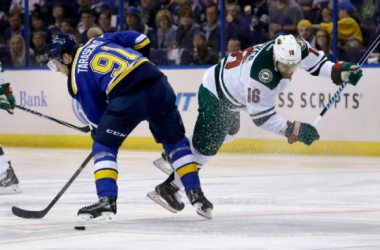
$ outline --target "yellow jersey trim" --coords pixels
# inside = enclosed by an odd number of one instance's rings
[[[143,63],[150,61],[147,58],[143,58],[141,59],[135,63],[132,67],[128,68],[118,76],[115,79],[113,83],[109,85],[106,91],[107,95],[111,92],[116,85],[133,70]]]
[[[139,49],[140,49],[144,47],[150,43],[150,42],[149,38],[144,39],[142,42],[141,42],[137,44],[132,48],[136,50]]]

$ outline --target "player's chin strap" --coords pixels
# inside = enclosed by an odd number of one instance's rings
[[[337,98],[338,98],[345,88],[347,86],[348,82],[344,82],[335,93],[324,108],[313,124],[313,126],[315,126],[320,122],[324,115],[331,107],[335,102]],[[380,41],[380,33],[365,53],[361,58],[357,64],[360,67],[366,62],[369,56],[376,48],[379,45]]]

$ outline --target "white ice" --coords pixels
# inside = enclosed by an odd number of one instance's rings
[[[120,151],[119,156],[119,191],[117,220],[115,224],[87,226],[85,231],[73,230],[76,223],[76,214],[79,208],[97,201],[93,176],[92,161],[73,184],[43,219],[22,219],[14,216],[11,212],[12,205],[31,210],[41,210],[46,207],[74,173],[88,154],[90,150],[33,149],[4,148],[20,180],[21,194],[0,196],[0,250],[83,249],[97,250],[104,249],[117,250],[122,249],[143,250],[158,249],[162,250],[203,249],[211,250],[256,249],[260,250],[269,249],[292,250],[296,249],[319,250],[380,250],[380,159],[360,157],[327,157],[219,154],[206,166],[200,172],[202,184],[205,194],[214,204],[213,219],[208,221],[197,215],[187,200],[185,210],[177,214],[173,214],[163,209],[146,197],[147,193],[167,177],[152,165],[152,161],[160,156],[160,152],[140,152]]]

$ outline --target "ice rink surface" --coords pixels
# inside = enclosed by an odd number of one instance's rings
[[[23,219],[15,217],[10,211],[13,205],[30,210],[42,210],[47,206],[74,173],[90,152],[86,150],[35,149],[4,148],[20,180],[21,194],[0,196],[0,250],[85,249],[95,250],[106,249],[117,250],[121,249],[142,250],[158,249],[163,250],[194,249],[217,250],[250,249],[260,250],[269,249],[292,250],[298,249],[319,250],[357,250],[361,249],[380,250],[380,159],[359,157],[327,157],[219,154],[200,172],[204,193],[214,205],[213,219],[208,221],[197,215],[194,209],[187,201],[184,211],[174,214],[162,208],[147,198],[146,194],[166,178],[165,174],[153,166],[152,161],[160,156],[158,152],[140,152],[120,151],[119,156],[119,191],[117,220],[115,224],[101,225],[87,225],[85,231],[73,230],[76,224],[76,213],[82,206],[89,205],[97,201],[93,176],[92,161],[47,215],[41,219]]]

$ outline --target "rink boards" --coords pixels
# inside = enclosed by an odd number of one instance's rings
[[[339,100],[326,114],[317,127],[322,139],[309,148],[298,143],[289,147],[284,138],[270,133],[254,126],[246,112],[241,112],[241,129],[235,141],[223,147],[224,151],[232,152],[273,153],[289,153],[380,156],[380,134],[378,130],[380,126],[380,84],[375,80],[380,78],[380,70],[376,68],[365,68],[363,77],[357,87],[349,85],[342,94]],[[86,119],[78,104],[71,98],[67,91],[66,79],[63,75],[54,73],[47,70],[25,70],[21,71],[5,71],[5,77],[12,85],[17,104],[42,113],[79,126],[86,125]],[[13,117],[4,112],[0,112],[0,142],[4,145],[39,147],[64,147],[91,148],[91,139],[88,134],[84,134],[20,110],[15,110]],[[278,96],[276,109],[277,113],[290,120],[300,120],[304,122],[313,123],[337,88],[328,78],[314,77],[302,70],[298,70],[288,88]],[[182,115],[188,134],[192,133],[197,115],[197,91],[202,79],[204,69],[175,69],[164,71],[177,94],[177,105]],[[160,150],[161,146],[155,144],[146,122],[137,127],[127,140],[123,147],[129,149]]]

